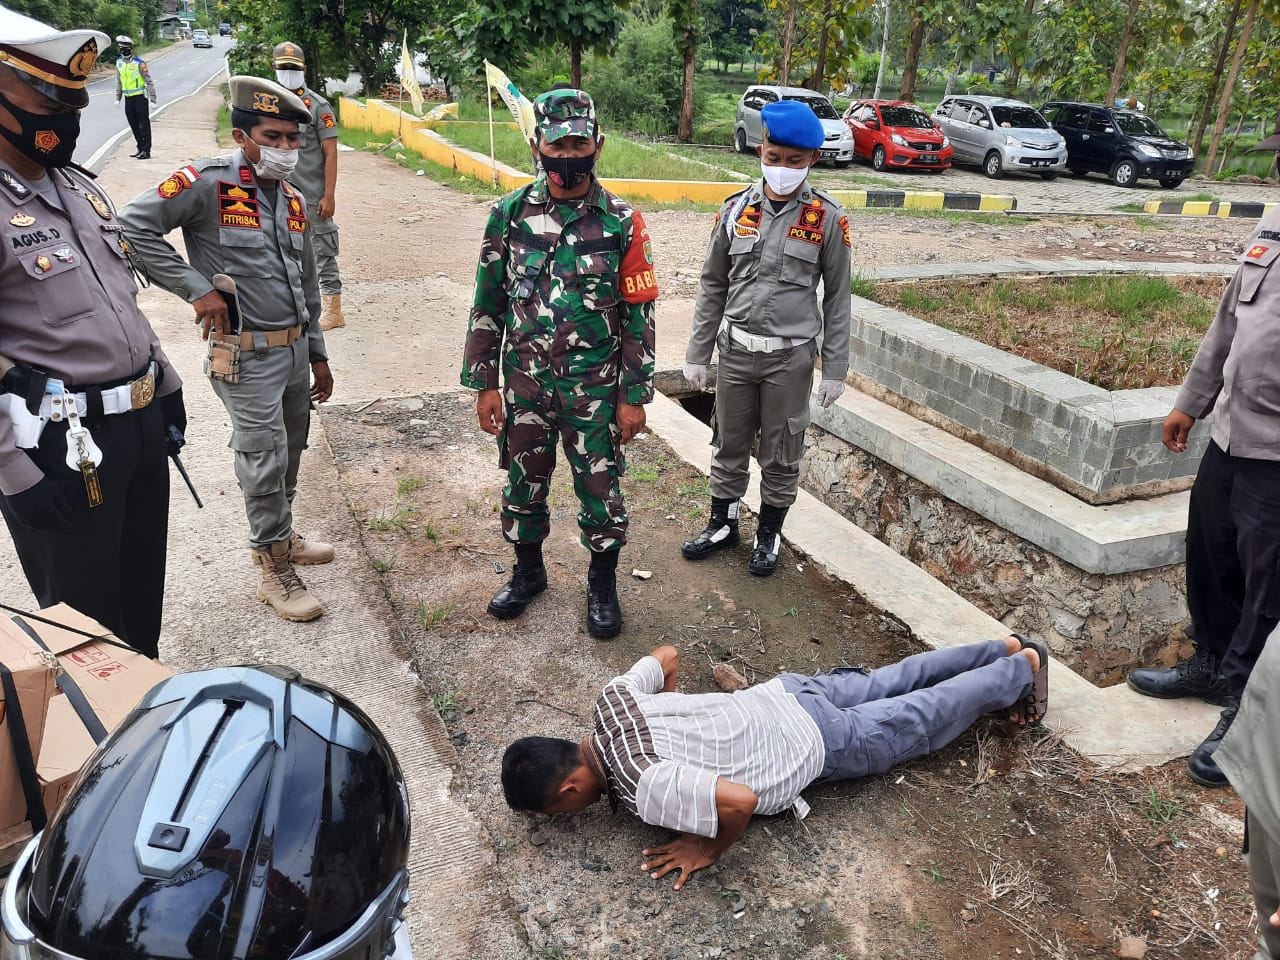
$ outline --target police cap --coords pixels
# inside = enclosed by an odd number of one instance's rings
[[[89,97],[86,88],[88,75],[97,61],[99,52],[110,43],[108,35],[96,30],[80,29],[63,31],[0,6],[0,62],[14,69],[23,81],[42,94],[65,106],[81,109],[88,105]]]
[[[302,70],[305,66],[303,50],[300,46],[289,41],[285,41],[275,46],[272,60],[274,69],[294,67]]]
[[[310,111],[298,96],[275,82],[264,78],[242,75],[231,78],[229,82],[231,104],[233,108],[243,110],[271,118],[307,122],[311,120]]]
[[[584,91],[576,89],[555,89],[547,92],[536,98],[533,104],[537,127],[544,141],[553,142],[564,137],[573,135],[594,138],[597,132],[596,113],[592,98]]]
[[[825,133],[820,120],[811,108],[801,101],[784,99],[764,106],[760,112],[765,135],[771,144],[802,149],[818,149],[824,144]]]

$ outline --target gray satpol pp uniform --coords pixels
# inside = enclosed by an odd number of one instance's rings
[[[762,501],[776,507],[789,507],[796,499],[805,433],[810,421],[809,400],[820,334],[823,379],[843,380],[847,372],[850,321],[848,221],[838,201],[807,183],[778,211],[765,196],[762,181],[728,199],[720,210],[705,259],[686,360],[690,364],[709,364],[715,347],[719,353],[710,490],[714,497],[736,501],[747,489],[751,448],[758,432]],[[821,311],[816,300],[819,280],[825,291]]]
[[[321,219],[318,215],[318,204],[324,194],[325,178],[324,141],[337,138],[339,133],[335,112],[327,100],[308,87],[295,92],[311,112],[311,122],[299,124],[300,138],[298,165],[289,181],[301,190],[307,199],[308,217],[310,221],[321,293],[325,295],[341,294],[342,286],[337,260],[339,253],[339,229],[335,218]]]
[[[260,550],[289,538],[292,530],[291,505],[309,425],[310,362],[328,359],[318,321],[321,303],[305,197],[283,180],[270,189],[259,184],[240,150],[231,155],[201,160],[128,203],[120,218],[154,283],[190,302],[210,292],[214,274],[225,273],[236,281],[243,322],[240,382],[210,381],[232,420],[231,448],[235,451],[237,476],[244,494],[252,547]],[[164,238],[166,232],[181,227],[190,262],[189,266]],[[287,345],[269,346],[264,332],[273,331],[276,338],[294,328],[301,336]]]

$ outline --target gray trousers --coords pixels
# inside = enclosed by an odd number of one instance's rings
[[[1256,819],[1248,818],[1246,812],[1247,824],[1248,850],[1246,859],[1249,870],[1251,889],[1256,907],[1261,935],[1254,960],[1278,960],[1280,956],[1280,929],[1270,923],[1270,918],[1280,906],[1280,839],[1269,835],[1261,827]]]
[[[1009,656],[1003,639],[929,651],[876,670],[844,668],[814,675],[782,674],[781,681],[820,728],[826,755],[823,771],[815,782],[872,776],[883,773],[896,765],[944,747],[982,715],[1011,706],[1022,696],[1032,677],[1029,661],[1022,655]]]
[[[235,471],[244,497],[251,546],[258,550],[288,538],[293,530],[291,505],[296,489],[301,456],[306,446],[310,419],[310,372],[308,339],[304,336],[292,345],[260,351],[241,351],[241,382],[234,384],[212,379],[213,388],[226,409],[233,428],[229,446],[235,453]]]
[[[322,295],[341,294],[342,284],[337,261],[339,253],[339,236],[337,223],[333,219],[321,220],[318,215],[318,206],[308,203],[308,215],[311,221],[312,229],[313,247]]]
[[[789,507],[796,499],[806,429],[811,421],[809,404],[817,347],[815,340],[796,348],[770,353],[753,353],[731,341],[722,330],[717,341],[719,356],[712,444],[715,448],[710,473],[710,492],[716,498],[737,499],[745,494],[748,483],[752,445],[759,435],[758,459],[761,470],[761,501],[776,507]]]

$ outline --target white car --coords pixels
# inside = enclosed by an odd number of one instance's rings
[[[192,35],[193,47],[213,48],[213,44],[210,35],[207,30],[201,29],[194,29]]]
[[[800,101],[808,105],[821,121],[825,135],[825,141],[821,149],[821,159],[833,161],[836,167],[847,167],[853,162],[854,136],[826,96],[806,88],[763,85],[751,85],[744,93],[736,110],[734,144],[739,153],[752,154],[762,141],[761,107],[783,99]]]

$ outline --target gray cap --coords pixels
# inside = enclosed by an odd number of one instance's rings
[[[229,78],[230,99],[233,107],[267,117],[302,122],[311,122],[311,113],[302,100],[295,94],[272,80],[253,76],[240,75]]]

